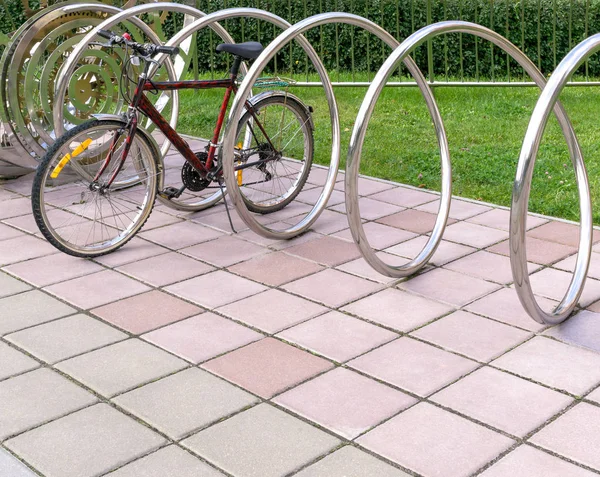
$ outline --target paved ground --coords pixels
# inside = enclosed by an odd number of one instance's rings
[[[390,280],[370,270],[351,241],[344,214],[342,182],[313,232],[286,244],[265,240],[248,231],[230,235],[222,206],[188,217],[159,206],[141,235],[116,254],[91,262],[64,256],[36,236],[28,198],[30,177],[0,184],[0,475],[10,477],[41,475],[49,477],[125,476],[144,477],[272,477],[294,475],[301,477],[499,476],[522,477],[591,477],[600,473],[600,314],[600,253],[595,253],[581,305],[588,307],[562,326],[546,330],[524,315],[511,284],[507,245],[508,211],[496,207],[456,200],[452,206],[450,227],[430,269],[407,281]],[[437,195],[361,178],[362,209],[369,237],[390,258],[415,254],[433,223]],[[532,217],[529,245],[534,287],[547,307],[566,290],[578,236],[574,225]],[[319,194],[307,190],[301,198],[309,203]]]

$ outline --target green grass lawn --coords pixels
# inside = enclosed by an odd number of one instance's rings
[[[453,194],[506,206],[510,205],[511,193],[520,147],[539,92],[534,88],[518,88],[442,87],[434,91],[446,128],[451,152],[453,175]],[[417,88],[387,88],[381,96],[368,129],[361,165],[361,173],[433,190],[440,190],[439,154],[432,124],[424,103]],[[576,220],[579,214],[577,190],[565,143],[556,120],[552,119],[546,130],[535,169],[530,204],[530,211]],[[566,88],[561,98],[572,120],[583,150],[588,170],[594,203],[594,223],[600,223],[600,149],[598,121],[600,106],[600,89],[592,87]],[[207,137],[214,127],[222,94],[222,90],[208,90],[201,92],[186,91],[181,93],[180,131],[188,134]],[[328,164],[330,159],[331,137],[328,108],[321,88],[305,88],[293,87],[289,90],[314,107],[316,163]],[[342,135],[342,168],[354,121],[366,89],[341,87],[335,89],[340,112]]]

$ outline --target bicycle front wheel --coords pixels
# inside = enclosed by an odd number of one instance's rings
[[[313,159],[314,145],[312,126],[308,110],[298,99],[284,93],[278,93],[258,100],[253,105],[254,117],[250,112],[246,112],[239,122],[238,129],[235,164],[237,183],[247,208],[252,212],[266,214],[281,210],[294,200],[304,186],[309,175]]]
[[[32,193],[32,203],[35,220],[44,237],[60,251],[78,257],[95,257],[109,253],[121,247],[139,231],[148,218],[153,207],[157,192],[158,152],[143,134],[137,133],[131,139],[123,121],[92,119],[69,131],[58,139],[45,155],[35,175]],[[122,152],[128,140],[132,143],[125,160],[121,161]],[[93,179],[101,172],[98,179]]]

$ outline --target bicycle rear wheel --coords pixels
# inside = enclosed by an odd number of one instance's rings
[[[45,155],[35,175],[32,193],[32,203],[35,220],[41,232],[50,243],[62,252],[79,257],[95,257],[106,254],[118,249],[131,239],[143,226],[152,210],[157,193],[159,153],[143,134],[139,133],[132,137],[130,150],[121,167],[121,153],[129,137],[124,123],[114,120],[103,120],[93,119],[69,131],[58,139]],[[112,158],[96,182],[93,179],[101,169],[112,150]],[[116,174],[114,181],[109,185],[112,174]]]

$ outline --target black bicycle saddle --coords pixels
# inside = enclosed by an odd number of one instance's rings
[[[257,42],[246,42],[237,44],[231,43],[227,43],[219,44],[216,48],[216,52],[227,52],[245,59],[255,59],[260,55],[264,48],[261,43]]]

